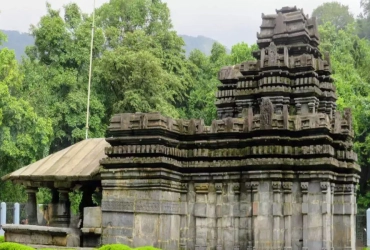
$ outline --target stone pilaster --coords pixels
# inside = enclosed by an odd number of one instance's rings
[[[330,234],[330,206],[331,202],[330,195],[331,197],[330,188],[330,183],[328,182],[321,182],[320,185],[322,192],[322,204],[321,208],[322,216],[322,250],[329,250],[331,247],[331,239],[329,238]]]
[[[217,244],[217,237],[216,239],[217,231],[217,227],[216,229],[217,221],[216,213],[217,195],[215,185],[214,183],[210,183],[209,191],[207,197],[207,225],[208,229],[207,234],[208,240],[207,245],[212,248],[216,248]]]
[[[344,249],[346,250],[350,250],[355,249],[356,230],[355,211],[356,202],[355,197],[355,188],[354,184],[350,183],[344,185],[344,217],[343,215],[346,224],[350,226],[346,227],[349,229],[346,238],[347,243]]]
[[[291,182],[283,182],[284,198],[284,207],[283,211],[284,217],[284,250],[292,250],[292,227],[291,223],[292,211],[292,187],[293,183]]]
[[[253,203],[252,197],[253,199],[252,187],[252,183],[250,182],[248,182],[245,184],[246,188],[246,201],[245,205],[246,215],[246,221],[245,223],[247,231],[247,250],[252,250],[253,248],[253,222],[252,224],[253,218],[253,213],[252,209]]]
[[[217,238],[217,245],[216,249],[219,250],[223,250],[223,244],[222,237],[223,239],[222,222],[222,205],[223,201],[222,200],[223,188],[223,184],[221,183],[217,183],[215,184],[216,196],[216,218]]]
[[[28,224],[32,225],[36,225],[38,224],[37,217],[37,203],[36,194],[38,190],[37,188],[27,188],[26,191],[28,197],[27,204],[27,209],[26,207],[27,214]]]
[[[303,225],[303,245],[302,250],[309,250],[308,247],[308,205],[309,207],[308,198],[308,189],[309,183],[307,182],[301,182],[301,187],[303,199],[302,207]]]
[[[272,182],[273,194],[273,242],[273,249],[277,250],[281,249],[281,240],[282,242],[281,235],[281,229],[280,231],[281,223],[282,210],[281,201],[281,182],[279,181],[274,181]]]
[[[255,181],[251,183],[252,191],[252,242],[253,250],[259,249],[258,248],[258,243],[257,245],[258,237],[258,227],[255,226],[255,224],[257,217],[259,213],[259,198],[258,194],[259,188],[259,182]]]
[[[196,230],[195,239],[195,250],[206,250],[207,248],[208,231],[207,222],[207,208],[208,204],[207,203],[209,188],[209,184],[207,183],[196,183],[195,185],[195,189],[196,195],[194,207],[195,225],[195,232]]]
[[[188,198],[190,191],[188,188],[188,184],[186,183],[182,183],[181,185],[182,191],[180,195],[181,203],[185,205],[181,207],[184,210],[185,214],[180,216],[180,249],[183,250],[187,250],[188,248],[189,234],[189,222],[190,212],[189,214],[187,210],[188,204]]]
[[[331,204],[330,209],[331,207],[331,212],[330,217],[331,217],[330,221],[331,241],[331,246],[330,250],[334,250],[334,197],[335,183],[331,183]]]
[[[230,218],[234,221],[234,248],[232,249],[236,250],[239,250],[240,248],[239,236],[240,224],[240,184],[238,183],[233,183],[232,186],[233,201],[232,208],[232,217],[234,218]]]

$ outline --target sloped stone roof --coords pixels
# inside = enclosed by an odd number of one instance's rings
[[[110,146],[106,141],[105,138],[99,138],[95,139],[90,139],[84,140],[56,153],[50,155],[36,162],[22,168],[1,178],[4,180],[21,181],[61,181],[65,180],[70,181],[80,181],[96,179],[99,171],[100,164],[100,160],[106,157],[104,148]]]

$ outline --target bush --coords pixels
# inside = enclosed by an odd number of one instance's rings
[[[4,243],[5,241],[5,237],[4,236],[0,236],[0,243]]]
[[[6,243],[1,243],[0,246],[0,250],[35,250],[34,248],[27,246],[16,243],[8,242],[4,242]]]
[[[98,249],[100,250],[133,250],[128,246],[120,244],[109,244],[111,245],[106,245],[101,247],[101,248]]]

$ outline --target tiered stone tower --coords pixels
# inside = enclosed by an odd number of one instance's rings
[[[307,17],[298,8],[284,8],[271,15],[262,15],[263,21],[257,43],[260,50],[254,53],[256,60],[225,68],[220,71],[219,78],[222,83],[217,94],[218,120],[213,121],[212,126],[205,126],[202,120],[177,120],[165,117],[157,113],[118,114],[113,117],[109,128],[111,137],[106,139],[112,146],[106,149],[107,158],[103,160],[101,174],[103,190],[103,243],[120,242],[134,246],[153,245],[168,250],[176,249],[256,250],[275,249],[294,250],[355,249],[356,186],[360,171],[353,148],[353,136],[351,112],[348,108],[342,113],[336,110],[334,81],[330,76],[330,61],[328,55],[323,58],[317,47],[319,43],[316,21]]]

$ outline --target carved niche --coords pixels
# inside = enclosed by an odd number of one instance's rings
[[[272,42],[268,48],[267,47],[268,57],[268,66],[276,66],[278,63],[278,55],[279,57],[276,45]]]
[[[270,99],[268,98],[262,98],[262,102],[260,108],[260,128],[263,129],[271,129],[272,127],[272,120],[274,108],[272,103]]]

